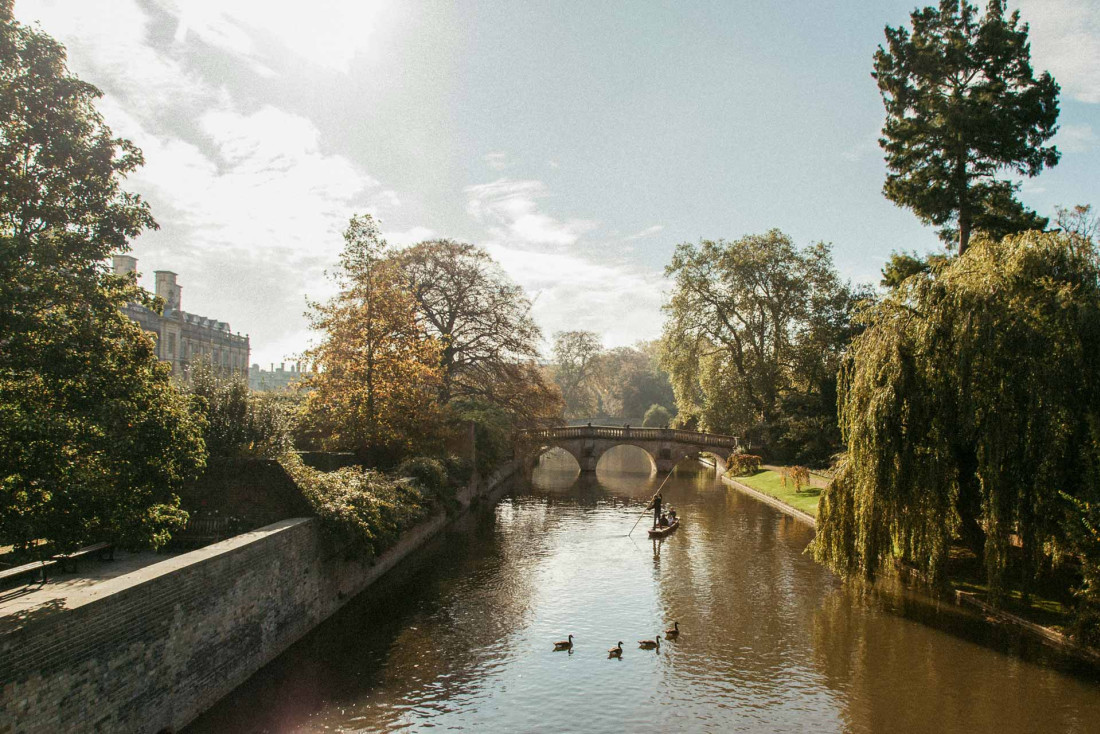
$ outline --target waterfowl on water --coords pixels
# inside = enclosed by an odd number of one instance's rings
[[[570,650],[573,646],[573,635],[570,634],[567,640],[565,640],[554,642],[554,650]]]
[[[609,658],[621,658],[623,651],[622,645],[623,645],[622,641],[618,641],[617,646],[608,650]]]
[[[680,632],[678,628],[678,622],[674,622],[674,627],[670,628],[665,631],[665,636],[666,640],[678,637]]]
[[[655,640],[642,640],[638,641],[639,647],[646,649],[651,649],[658,648],[660,644],[661,637],[662,636],[658,635]]]

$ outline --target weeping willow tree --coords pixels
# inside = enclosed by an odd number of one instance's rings
[[[965,254],[934,271],[915,273],[862,315],[869,327],[854,341],[841,374],[838,416],[849,453],[821,502],[815,555],[842,573],[873,578],[887,560],[905,560],[941,581],[951,543],[964,542],[984,556],[993,600],[999,601],[1010,580],[1019,583],[1026,594],[1044,555],[1070,550],[1095,568],[1096,552],[1078,541],[1085,509],[1096,503],[1096,426],[1100,425],[1100,293],[1096,254],[1089,240],[1068,235],[1032,232],[998,241],[977,239]],[[1010,548],[1015,538],[1022,549],[1010,565]]]

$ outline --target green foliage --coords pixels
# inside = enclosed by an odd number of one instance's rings
[[[438,492],[447,487],[449,483],[446,469],[443,463],[436,459],[428,457],[416,457],[404,460],[393,473],[397,476],[404,478],[413,478],[421,488],[433,492]]]
[[[909,278],[864,315],[870,326],[854,342],[841,381],[841,425],[849,451],[821,502],[815,555],[841,572],[873,576],[888,559],[897,558],[920,568],[935,580],[942,577],[949,546],[957,538],[984,555],[992,598],[996,602],[1005,591],[1010,569],[1010,535],[1015,535],[1023,546],[1013,569],[1025,591],[1036,576],[1046,549],[1069,546],[1089,564],[1098,562],[1094,551],[1072,530],[1083,522],[1078,502],[1095,503],[1100,482],[1081,480],[1096,475],[1094,427],[1100,412],[1100,273],[1091,244],[1073,236],[1032,232],[996,242],[978,238],[964,255],[951,261],[939,275],[925,274]]]
[[[448,478],[457,488],[466,485],[470,480],[473,474],[474,466],[470,459],[452,455],[448,455],[442,459],[443,464]]]
[[[842,353],[857,329],[851,318],[857,302],[866,296],[839,280],[827,245],[819,243],[799,250],[785,234],[774,229],[762,235],[751,235],[732,242],[714,241],[679,245],[666,273],[676,281],[667,306],[660,362],[670,375],[678,409],[677,424],[696,423],[700,428],[743,436],[755,443],[764,443],[782,459],[793,442],[783,438],[788,431],[815,418],[824,438],[816,461],[825,461],[840,441],[835,422],[835,380]]]
[[[1043,146],[1057,131],[1059,87],[1047,72],[1036,78],[1031,67],[1027,24],[1020,23],[1018,10],[1006,17],[1004,0],[991,0],[982,18],[968,1],[942,0],[938,6],[914,10],[911,15],[912,30],[886,27],[887,46],[876,51],[874,72],[887,113],[881,141],[889,171],[883,193],[892,201],[913,210],[924,222],[943,226],[945,239],[957,239],[959,254],[966,250],[972,231],[982,231],[995,238],[1025,230],[1045,228],[1047,220],[1024,208],[1014,197],[1020,184],[995,177],[1006,169],[1030,177],[1058,163],[1059,154],[1054,146]]]
[[[668,409],[661,405],[653,404],[649,408],[645,413],[642,425],[645,427],[665,427],[669,425],[672,419],[672,416]]]
[[[158,364],[150,338],[119,311],[128,301],[156,305],[132,280],[111,275],[103,262],[111,253],[125,251],[131,238],[155,224],[144,201],[120,188],[121,179],[142,165],[141,153],[130,142],[114,138],[93,105],[100,91],[68,74],[63,48],[47,35],[0,15],[0,276],[0,540],[24,548],[37,539],[49,540],[62,549],[107,537],[129,545],[160,545],[185,519],[173,490],[203,466],[204,452],[199,425],[171,381],[167,368]]]
[[[413,481],[393,479],[379,472],[356,466],[332,472],[322,472],[306,466],[296,454],[290,453],[281,457],[280,462],[299,487],[330,534],[345,545],[349,553],[376,557],[397,542],[403,532],[427,518],[433,509],[433,504]]]
[[[250,392],[245,379],[239,376],[221,377],[208,363],[200,361],[192,366],[188,391],[192,397],[193,408],[203,419],[203,436],[209,456],[234,458],[243,457],[277,458],[291,449],[292,416],[287,402],[274,395]]]
[[[734,453],[729,456],[727,460],[727,475],[733,477],[750,475],[759,472],[762,464],[762,457],[756,455],[741,453]]]

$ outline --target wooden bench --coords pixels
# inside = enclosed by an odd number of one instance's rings
[[[37,561],[0,571],[0,586],[6,586],[9,582],[22,579],[26,577],[38,577],[38,582],[43,584],[48,580],[48,570],[57,564],[57,561],[51,560],[45,561]]]
[[[53,560],[61,563],[64,570],[77,571],[77,563],[80,558],[93,554],[97,554],[101,560],[113,560],[114,548],[114,544],[107,542],[101,542],[80,549],[71,553],[65,554],[61,554],[53,556]]]

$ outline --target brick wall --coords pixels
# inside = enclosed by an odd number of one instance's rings
[[[167,729],[178,730],[313,628],[448,523],[446,516],[438,516],[413,529],[373,564],[346,558],[326,543],[314,518],[285,520],[98,585],[70,601],[66,608],[35,611],[26,617],[0,619],[0,732],[157,732]]]

